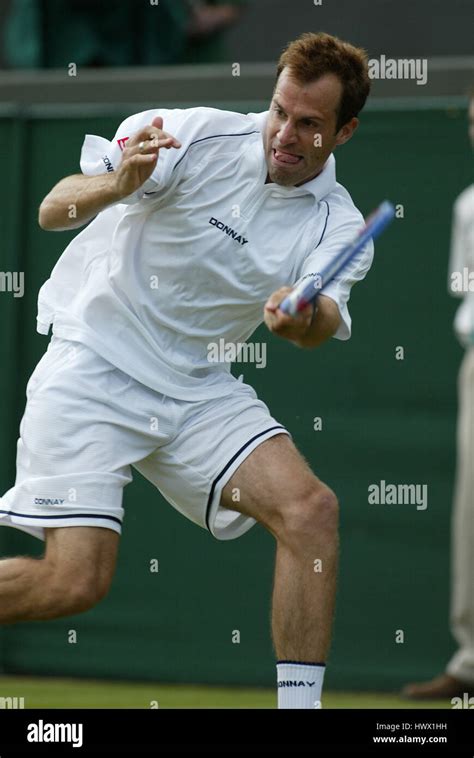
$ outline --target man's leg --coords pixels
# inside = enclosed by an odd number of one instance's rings
[[[40,559],[24,557],[0,559],[0,624],[51,619],[83,612],[97,604],[107,593],[114,574],[120,534],[108,529],[93,527],[68,527],[62,528],[46,529],[46,547],[44,556]]]
[[[237,470],[223,489],[220,505],[241,512],[256,519],[272,533],[276,540],[276,560],[272,607],[272,634],[278,661],[295,662],[321,668],[325,663],[329,651],[335,600],[338,551],[338,505],[334,493],[316,477],[289,437],[282,434],[265,441],[253,451]],[[308,678],[311,669],[290,667],[284,671],[293,679],[301,673],[303,682]],[[323,669],[314,672],[319,680],[312,692],[320,691]],[[292,707],[314,707],[319,698],[304,701],[313,705],[295,705]],[[236,487],[239,491],[240,501],[236,503],[232,497]]]

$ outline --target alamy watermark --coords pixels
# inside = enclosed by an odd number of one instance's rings
[[[411,59],[394,59],[381,55],[379,59],[369,59],[368,64],[368,74],[371,79],[395,79],[402,80],[407,79],[412,80],[416,80],[417,85],[425,85],[428,80],[428,60],[423,58]]]
[[[474,709],[474,697],[467,692],[463,692],[462,698],[458,696],[459,697],[453,697],[450,702],[453,709]]]
[[[227,342],[221,337],[218,342],[212,342],[207,345],[207,360],[211,363],[232,363],[236,362],[241,363],[254,363],[257,368],[266,368],[266,343]]]
[[[5,292],[13,293],[13,297],[23,297],[24,293],[24,272],[6,272],[0,271],[0,293]]]
[[[417,510],[425,510],[428,505],[428,484],[408,484],[404,483],[394,484],[387,484],[384,479],[377,483],[373,483],[368,486],[368,504],[393,504],[397,505],[401,504],[416,505]]]
[[[83,723],[48,723],[41,719],[37,722],[29,723],[27,727],[27,741],[31,743],[70,743],[73,748],[81,748],[83,745]]]
[[[463,293],[474,292],[474,271],[469,269],[468,267],[464,267],[461,271],[453,271],[450,276],[451,284],[451,291]]]
[[[25,697],[18,697],[0,697],[0,709],[25,709]]]

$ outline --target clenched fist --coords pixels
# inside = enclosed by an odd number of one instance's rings
[[[280,310],[278,306],[288,294],[292,291],[292,287],[285,286],[280,288],[271,295],[264,307],[264,321],[270,331],[282,337],[298,344],[301,339],[307,332],[313,318],[314,311],[312,303],[308,305],[294,317],[287,314]]]

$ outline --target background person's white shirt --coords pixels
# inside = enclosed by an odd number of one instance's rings
[[[51,325],[58,336],[83,342],[121,370],[159,392],[184,400],[214,398],[231,393],[235,381],[228,362],[214,363],[208,360],[209,345],[223,339],[228,343],[244,343],[263,321],[263,307],[269,295],[281,286],[293,284],[307,273],[318,273],[358,231],[363,221],[348,192],[335,179],[335,158],[331,155],[319,176],[300,187],[285,187],[265,182],[267,171],[262,138],[267,112],[247,115],[203,107],[180,110],[151,110],[131,116],[121,124],[112,142],[88,134],[81,154],[81,170],[89,176],[117,169],[126,139],[160,115],[164,120],[164,129],[181,140],[182,149],[161,150],[153,176],[132,197],[101,212],[67,247],[39,294],[38,305],[38,331],[47,334]],[[352,285],[365,276],[373,260],[373,246],[370,242],[349,266],[322,291],[336,302],[343,320],[335,337],[344,340],[350,337],[351,321],[347,306]]]
[[[474,278],[474,184],[462,191],[454,204],[450,259],[448,275],[448,288],[450,293],[463,299],[461,304],[457,310],[454,323],[454,329],[460,343],[465,347],[474,346],[474,291],[459,291],[453,287],[457,276],[463,277],[464,270]]]

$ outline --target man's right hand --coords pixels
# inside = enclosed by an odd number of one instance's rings
[[[80,174],[66,177],[59,182],[42,201],[39,210],[39,223],[42,229],[59,231],[79,228],[110,205],[121,201],[136,192],[152,175],[160,149],[178,148],[182,145],[175,137],[163,131],[163,119],[157,116],[149,126],[142,129],[129,139],[123,152],[121,163],[116,171],[90,176]]]
[[[120,166],[114,175],[117,195],[120,199],[127,197],[139,189],[150,177],[154,170],[160,149],[181,148],[181,143],[176,138],[163,130],[163,117],[155,117],[151,125],[143,128],[128,140],[124,149]]]

